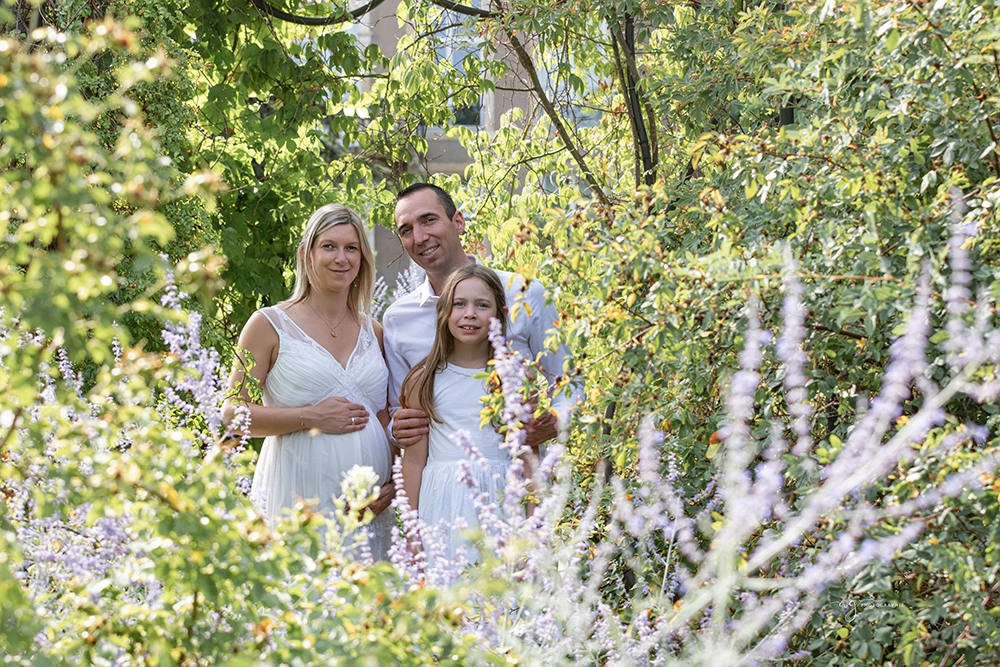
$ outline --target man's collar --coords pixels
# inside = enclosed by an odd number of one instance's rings
[[[426,277],[417,290],[418,303],[421,308],[435,306],[439,298],[433,291],[428,278]]]

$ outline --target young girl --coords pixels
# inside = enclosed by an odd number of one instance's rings
[[[504,439],[488,425],[480,429],[481,397],[487,393],[485,382],[472,377],[485,371],[492,356],[492,348],[488,336],[491,319],[498,318],[506,335],[506,295],[501,281],[492,270],[477,264],[468,264],[452,273],[443,287],[437,306],[436,338],[428,358],[412,369],[404,380],[401,400],[402,406],[423,409],[431,419],[430,432],[419,443],[405,447],[402,465],[404,488],[411,505],[427,525],[433,526],[443,519],[451,526],[461,516],[470,528],[479,525],[478,516],[468,487],[457,480],[460,461],[467,460],[466,452],[449,437],[457,430],[470,432],[472,441],[488,463],[484,467],[473,463],[469,468],[479,484],[479,489],[498,503],[510,457],[500,446]],[[458,530],[450,527],[448,535],[448,557],[453,558],[459,545],[465,544]]]

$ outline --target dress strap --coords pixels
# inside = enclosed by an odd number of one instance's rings
[[[283,309],[273,306],[260,309],[260,312],[266,317],[280,337],[287,336],[303,342],[313,341],[290,317]]]
[[[283,313],[278,309],[274,307],[266,307],[259,310],[259,311],[269,322],[276,332],[280,335],[284,333],[287,333],[284,328],[284,321],[282,317]]]

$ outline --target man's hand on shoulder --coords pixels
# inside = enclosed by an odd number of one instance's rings
[[[541,445],[549,440],[554,439],[558,434],[558,423],[556,415],[550,410],[546,410],[540,415],[523,424],[526,435],[525,443],[534,449],[536,449]]]
[[[429,433],[430,420],[423,410],[409,408],[400,408],[394,413],[392,427],[392,436],[398,446],[402,448],[416,444]]]

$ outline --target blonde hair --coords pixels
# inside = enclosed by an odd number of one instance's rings
[[[403,382],[402,389],[401,404],[407,407],[421,409],[435,422],[441,422],[434,405],[434,377],[443,371],[454,349],[454,337],[449,327],[449,322],[455,292],[459,283],[469,278],[479,278],[485,283],[493,295],[497,312],[496,317],[500,322],[502,336],[507,337],[506,293],[502,281],[493,270],[475,263],[471,263],[463,266],[452,273],[445,282],[436,309],[437,318],[435,339],[428,356],[410,370]],[[493,348],[490,344],[490,358],[493,358]],[[410,393],[414,395],[416,401],[409,400]]]
[[[306,223],[302,238],[298,247],[296,259],[296,276],[293,291],[286,303],[293,304],[303,301],[311,293],[311,282],[315,278],[310,254],[317,237],[322,233],[332,227],[343,224],[351,224],[358,234],[361,259],[358,275],[349,288],[347,303],[350,312],[370,314],[372,299],[376,277],[375,261],[367,236],[367,229],[360,216],[353,210],[341,204],[327,204],[315,211]]]

